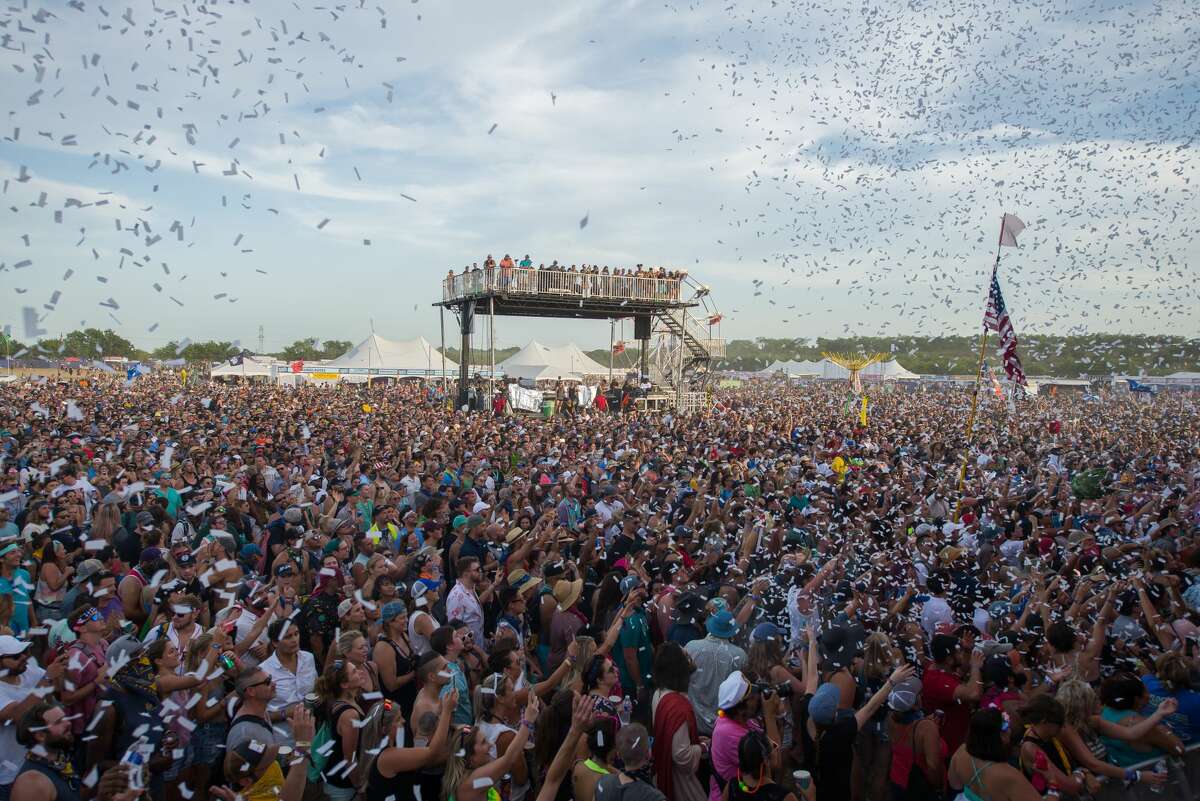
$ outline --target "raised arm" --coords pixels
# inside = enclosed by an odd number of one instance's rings
[[[856,711],[855,716],[857,728],[861,729],[871,718],[884,702],[893,687],[913,675],[915,671],[913,665],[905,664],[896,669],[882,686],[867,702],[863,707]]]
[[[544,782],[535,801],[554,801],[562,783],[574,761],[579,742],[591,724],[595,710],[594,706],[586,695],[579,695],[574,700],[571,726],[563,743],[560,747],[550,765]]]

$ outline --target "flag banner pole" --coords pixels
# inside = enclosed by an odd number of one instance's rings
[[[961,511],[962,498],[973,439],[973,432],[978,408],[979,390],[982,376],[989,330],[985,322],[980,339],[979,354],[976,377],[973,390],[972,401],[965,432],[966,441],[964,445],[963,455],[957,482],[957,498],[954,514],[954,523],[959,522]],[[998,248],[993,270],[993,280],[998,270],[1005,231],[1003,217]]]

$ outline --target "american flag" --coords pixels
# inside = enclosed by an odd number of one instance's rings
[[[1017,351],[1017,341],[998,281],[997,269],[993,269],[989,296],[984,318],[985,329],[996,331],[999,335],[1000,343],[999,350],[1007,377],[1011,382],[1023,386],[1027,383]]]

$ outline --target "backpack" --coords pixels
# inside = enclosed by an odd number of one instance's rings
[[[310,755],[310,765],[308,769],[308,781],[314,783],[322,781],[324,770],[328,762],[329,755],[334,745],[334,739],[335,727],[342,712],[351,707],[348,703],[341,703],[334,707],[329,718],[322,723],[316,732],[311,744]]]

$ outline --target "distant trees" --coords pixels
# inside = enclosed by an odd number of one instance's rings
[[[208,341],[182,344],[172,341],[150,353],[152,358],[163,361],[182,359],[190,363],[211,362],[223,361],[239,353],[241,349],[230,342],[222,341]]]
[[[1027,374],[1065,377],[1102,376],[1114,373],[1136,375],[1143,372],[1151,375],[1200,370],[1200,339],[1171,336],[1100,334],[1077,336],[1020,335],[1019,351]],[[777,361],[821,359],[824,352],[888,353],[914,372],[928,374],[973,374],[978,361],[978,336],[951,336],[933,337],[899,336],[893,337],[729,340],[726,357],[716,368],[731,370],[760,370]],[[133,359],[184,360],[191,362],[214,362],[226,360],[242,349],[227,341],[170,342],[147,353],[113,331],[87,328],[52,339],[44,339],[29,347],[24,356],[43,356],[50,359],[73,357],[89,360],[117,356]],[[287,361],[312,361],[333,359],[351,349],[353,343],[346,340],[299,339],[275,355]],[[619,371],[638,364],[637,341],[629,341],[613,361]],[[14,356],[27,348],[9,335],[0,340],[0,359],[8,352]],[[486,365],[492,357],[487,349],[472,349],[471,364]],[[994,335],[989,341],[986,358],[994,370],[999,366]],[[609,362],[608,349],[587,350],[587,355],[605,366]],[[516,347],[496,349],[497,363],[519,351]],[[457,348],[446,348],[447,358],[460,362]]]
[[[350,350],[353,346],[353,342],[341,340],[326,340],[322,343],[318,338],[310,338],[295,341],[277,354],[281,360],[291,361],[302,360],[306,361],[327,360],[335,358]]]
[[[130,341],[108,329],[87,328],[70,332],[57,339],[42,339],[37,344],[35,353],[52,358],[74,357],[93,360],[109,356],[132,358],[137,356],[137,349]]]

